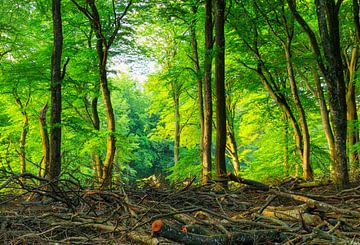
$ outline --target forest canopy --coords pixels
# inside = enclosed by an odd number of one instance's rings
[[[166,185],[196,177],[196,183],[205,184],[213,180],[224,184],[230,174],[267,183],[275,183],[291,177],[299,177],[307,181],[329,179],[342,189],[359,175],[359,135],[357,110],[358,100],[358,49],[360,38],[359,1],[324,0],[310,1],[283,0],[269,1],[182,0],[160,1],[74,0],[30,1],[9,0],[0,2],[0,182],[14,175],[19,176],[29,173],[48,180],[73,179],[93,188],[109,188],[113,185],[154,180]]]

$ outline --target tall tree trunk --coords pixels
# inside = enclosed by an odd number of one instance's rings
[[[24,110],[24,112],[22,112],[23,118],[23,122],[20,140],[19,158],[20,162],[20,173],[22,174],[26,172],[26,153],[25,149],[26,143],[26,138],[28,131],[29,123],[29,119],[27,114]]]
[[[305,112],[304,110],[298,94],[298,90],[295,78],[292,61],[291,60],[291,41],[289,40],[287,45],[285,45],[285,53],[287,66],[287,70],[290,82],[291,91],[292,95],[299,117],[299,123],[301,127],[302,134],[303,140],[303,151],[300,157],[302,162],[303,174],[303,178],[306,180],[313,180],[313,173],[310,162],[310,136],[306,118]]]
[[[216,174],[219,179],[226,175],[225,149],[226,145],[226,110],[225,87],[225,38],[224,34],[225,12],[225,0],[216,0],[216,18],[215,22],[216,38],[216,45],[215,68],[215,75],[216,109],[216,137],[215,160]],[[225,185],[227,183],[222,183]]]
[[[110,186],[112,181],[113,162],[114,162],[116,146],[116,141],[115,118],[111,101],[110,93],[107,76],[106,68],[108,56],[108,51],[116,38],[121,26],[121,21],[125,16],[133,2],[132,0],[128,2],[122,14],[118,14],[118,10],[115,9],[115,2],[113,2],[113,10],[115,18],[113,22],[108,25],[111,28],[109,37],[107,38],[103,29],[102,23],[103,19],[100,18],[98,10],[95,1],[93,0],[86,1],[85,8],[78,4],[75,0],[70,0],[88,19],[97,37],[96,48],[98,56],[99,75],[100,85],[103,97],[107,120],[107,143],[105,161],[104,159],[101,179],[102,181],[101,188],[106,188]]]
[[[174,142],[174,164],[176,165],[178,162],[180,158],[180,152],[179,154],[180,144],[180,112],[179,107],[180,109],[179,99],[179,95],[175,84],[173,87],[174,91],[173,92],[173,96],[175,112],[175,123]]]
[[[211,155],[212,145],[212,113],[213,115],[212,106],[212,88],[211,79],[212,63],[213,41],[213,31],[212,8],[212,0],[205,0],[205,45],[204,68],[204,149],[202,171],[202,183],[205,184],[211,179],[212,175],[212,159]]]
[[[266,68],[263,62],[259,62],[258,67],[256,71],[261,81],[275,102],[286,115],[286,116],[289,121],[294,133],[294,137],[295,141],[296,149],[300,157],[300,158],[302,162],[303,150],[303,140],[300,128],[298,123],[295,117],[293,112],[290,107],[285,97],[282,93],[278,91],[280,89],[276,88],[274,88],[270,85],[274,83],[274,79]],[[265,70],[268,76],[269,77],[266,77],[263,70]]]
[[[322,123],[327,141],[329,149],[330,163],[330,171],[332,174],[333,170],[333,165],[335,158],[335,149],[334,138],[330,123],[329,112],[327,107],[325,98],[319,75],[315,68],[316,67],[312,67],[312,72],[315,83],[316,89],[316,96],[319,102],[319,104],[321,116]]]
[[[42,150],[43,158],[40,167],[39,175],[40,177],[45,178],[49,170],[49,150],[49,138],[46,120],[46,115],[48,107],[48,106],[47,102],[44,107],[42,109],[39,114],[40,128],[40,134],[42,142]]]
[[[102,174],[102,187],[105,188],[109,187],[111,185],[112,177],[113,164],[114,160],[116,147],[115,126],[115,118],[111,101],[110,92],[108,87],[108,83],[106,71],[107,55],[107,49],[103,50],[101,45],[97,45],[100,70],[100,83],[103,96],[107,120],[107,143],[105,161],[104,159]]]
[[[203,167],[204,164],[203,162],[204,156],[203,158],[204,150],[204,111],[203,90],[203,85],[200,67],[199,63],[198,48],[196,33],[196,16],[198,7],[196,6],[192,6],[192,11],[194,16],[192,21],[191,28],[192,45],[194,69],[196,75],[197,83],[198,106],[199,115],[200,135],[199,143],[200,151],[200,161]]]
[[[340,188],[344,188],[348,186],[349,182],[349,177],[346,152],[347,125],[346,114],[347,109],[346,102],[346,91],[340,49],[339,12],[342,1],[335,2],[334,0],[315,0],[317,17],[323,52],[326,62],[323,62],[321,51],[316,36],[308,24],[296,10],[296,0],[287,0],[290,8],[296,19],[309,37],[318,66],[326,82],[328,92],[332,127],[333,131],[335,148],[334,159],[334,180],[336,185]]]
[[[237,146],[237,144],[234,133],[234,129],[230,122],[227,125],[227,135],[226,148],[231,158],[234,171],[235,175],[238,175],[240,170],[240,163],[238,155]]]
[[[346,114],[347,109],[346,100],[346,91],[340,51],[340,43],[339,22],[338,17],[340,5],[337,4],[333,1],[317,0],[315,1],[317,9],[319,29],[324,51],[324,56],[328,63],[328,68],[325,73],[325,79],[327,84],[329,99],[331,118],[333,129],[335,146],[334,177],[336,183],[341,189],[349,185],[349,176],[347,163],[346,150],[347,127]]]
[[[98,150],[94,150],[92,154],[93,165],[95,169],[95,174],[96,182],[101,185],[101,179],[103,175],[103,163]],[[96,131],[100,131],[100,121],[98,113],[98,95],[95,95],[92,99],[91,104],[92,120],[93,126]],[[97,94],[99,91],[99,87],[95,86],[97,89]]]
[[[62,108],[61,101],[61,84],[62,80],[61,67],[62,47],[63,39],[62,31],[61,8],[61,0],[52,0],[53,31],[54,41],[54,45],[52,54],[51,75],[51,101],[50,124],[50,147],[49,170],[48,175],[50,180],[55,180],[59,178],[61,170],[61,112]]]
[[[17,92],[16,86],[13,90],[13,94],[15,98],[16,103],[21,111],[21,114],[23,118],[23,124],[21,129],[21,133],[19,143],[19,149],[18,153],[20,165],[20,173],[22,174],[26,172],[26,139],[29,127],[29,118],[27,113],[26,108],[27,107],[31,97],[30,96],[30,84],[29,87],[29,92],[28,97],[25,103],[22,102]]]
[[[274,10],[275,15],[277,16],[278,24],[283,26],[285,31],[285,38],[279,35],[275,30],[272,23],[269,19],[266,13],[263,12],[254,1],[256,7],[262,14],[265,17],[266,21],[269,26],[272,33],[281,44],[283,46],[285,54],[287,71],[290,84],[291,92],[294,103],[298,114],[299,120],[299,124],[301,128],[302,145],[301,146],[302,150],[300,153],[300,158],[302,163],[303,175],[304,180],[313,180],[313,174],[312,169],[310,163],[310,136],[305,113],[300,99],[295,76],[294,71],[292,59],[292,50],[291,50],[294,33],[294,18],[292,15],[289,19],[286,14],[284,8],[282,7],[278,10]],[[280,16],[282,21],[278,17]]]
[[[348,131],[347,141],[348,147],[348,156],[351,169],[352,176],[355,176],[357,174],[359,166],[359,151],[353,148],[359,141],[359,133],[358,120],[356,100],[356,83],[355,76],[357,69],[358,51],[358,47],[355,46],[351,48],[351,53],[349,58],[347,54],[347,50],[344,51],[344,57],[347,69],[346,74],[346,85],[347,89],[346,98],[347,109]]]
[[[289,129],[288,120],[286,115],[284,112],[283,117],[283,138],[284,142],[283,151],[284,156],[283,161],[283,167],[284,177],[287,177],[289,174]]]
[[[106,152],[105,159],[103,163],[102,175],[101,179],[102,181],[101,188],[108,188],[111,184],[112,178],[113,164],[115,156],[116,145],[115,126],[115,118],[113,110],[107,76],[106,65],[107,67],[108,51],[109,47],[104,36],[103,37],[101,22],[100,18],[95,2],[89,2],[92,12],[93,19],[92,20],[92,25],[96,33],[97,40],[96,44],[96,48],[98,56],[99,76],[100,84],[100,88],[102,92],[107,121],[107,137]]]
[[[100,85],[98,81],[96,81],[94,85],[94,91],[95,95],[91,98],[91,116],[89,113],[90,120],[94,129],[99,132],[100,130],[100,120],[98,112],[98,101],[100,94]],[[94,149],[92,153],[92,159],[93,173],[94,181],[97,185],[101,185],[103,172],[103,162],[102,160],[100,151],[98,149]],[[90,51],[93,47],[92,48],[92,43],[93,33],[97,31],[92,27],[90,30],[88,37],[87,35],[88,41],[88,48]],[[86,108],[88,108],[89,101],[85,96],[84,101]]]

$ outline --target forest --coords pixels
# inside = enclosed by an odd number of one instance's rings
[[[358,87],[360,33],[359,0],[52,0],[1,0],[0,8],[0,241],[9,244],[360,244],[360,151],[358,109],[360,94]]]

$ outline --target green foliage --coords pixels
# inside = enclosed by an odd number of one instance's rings
[[[199,147],[200,129],[197,92],[197,76],[202,76],[204,49],[204,7],[200,1],[135,1],[121,23],[121,27],[110,50],[108,72],[112,101],[116,118],[116,155],[114,165],[114,181],[131,182],[154,175],[173,183],[194,176],[200,181],[201,168]],[[282,11],[287,20],[292,19],[285,1],[234,1],[229,9],[226,27],[226,64],[227,118],[235,133],[242,177],[269,182],[297,174],[295,169],[301,169],[291,126],[284,118],[283,112],[271,97],[258,76],[258,66],[262,61],[267,70],[266,77],[272,77],[277,93],[282,94],[293,111],[295,118],[299,120],[292,97],[283,49],[269,27],[269,22],[281,39],[285,37],[285,31],[276,15]],[[52,32],[51,9],[47,1],[28,1],[11,0],[0,2],[0,114],[0,170],[19,173],[19,143],[24,111],[30,117],[26,145],[27,171],[37,174],[42,157],[39,121],[39,112],[50,99],[49,87],[52,44]],[[63,83],[62,144],[63,177],[76,178],[82,183],[93,183],[94,174],[92,154],[97,153],[103,160],[106,149],[107,126],[102,95],[100,91],[96,45],[97,38],[87,20],[70,1],[63,1],[64,42],[63,57],[70,57]],[[322,126],[318,100],[313,92],[315,85],[313,69],[317,72],[316,61],[312,54],[308,40],[299,26],[295,25],[292,46],[295,71],[300,99],[307,116],[311,139],[311,162],[317,177],[328,176],[330,167],[328,147]],[[107,39],[112,34],[115,15],[121,14],[128,1],[96,0],[104,33]],[[341,8],[341,31],[343,51],[356,43],[350,2],[345,1]],[[300,1],[297,8],[314,30],[318,30],[314,13],[314,4],[307,1]],[[199,54],[200,74],[195,74],[191,41],[190,27],[195,27]],[[174,166],[174,137],[176,119],[180,123],[180,161]],[[92,101],[97,98],[100,130],[94,128]],[[180,119],[175,118],[175,97],[179,98]],[[358,143],[351,150],[357,152],[360,148]],[[228,170],[231,171],[230,159],[227,159]],[[16,95],[23,105],[17,104]],[[287,158],[286,172],[283,168]],[[137,79],[145,75],[146,80]]]

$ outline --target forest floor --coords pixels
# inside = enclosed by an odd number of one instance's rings
[[[5,244],[360,244],[360,183],[354,184],[351,189],[339,191],[330,184],[319,186],[304,185],[295,179],[289,180],[276,187],[265,188],[254,185],[231,184],[229,190],[220,189],[214,184],[200,187],[194,185],[191,181],[178,188],[156,186],[146,183],[141,186],[120,186],[110,191],[93,190],[80,188],[75,182],[67,181],[58,183],[58,187],[49,184],[37,185],[29,177],[19,190],[15,188],[22,179],[12,178],[0,187],[0,243]]]

